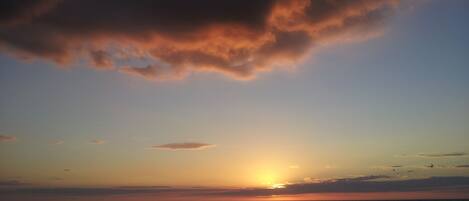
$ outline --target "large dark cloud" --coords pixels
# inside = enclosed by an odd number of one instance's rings
[[[82,59],[88,60],[91,66],[103,69],[116,69],[121,72],[139,76],[149,79],[176,79],[185,77],[188,73],[204,71],[219,72],[237,79],[252,79],[258,72],[271,70],[275,67],[294,64],[306,56],[309,50],[321,44],[332,41],[354,38],[365,38],[378,33],[384,21],[396,7],[395,1],[327,1],[289,1],[255,0],[226,1],[210,0],[194,1],[166,0],[160,1],[142,0],[138,1],[108,0],[94,1],[90,0],[72,1],[45,0],[41,1],[7,1],[1,1],[0,30],[0,50],[23,59],[47,59],[63,65]],[[143,58],[150,62],[144,66],[123,65],[123,60],[138,60]]]

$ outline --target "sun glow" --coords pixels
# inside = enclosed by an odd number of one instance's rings
[[[258,175],[258,181],[263,185],[271,186],[272,185],[278,180],[277,175],[272,172],[268,171],[266,171]]]
[[[284,188],[285,185],[282,183],[284,178],[281,176],[283,176],[279,171],[266,170],[259,172],[257,175],[257,182],[261,185],[270,188],[274,189],[279,188]]]

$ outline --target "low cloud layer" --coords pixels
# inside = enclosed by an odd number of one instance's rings
[[[285,188],[273,189],[246,189],[235,191],[226,192],[225,194],[233,195],[248,196],[289,195],[297,194],[320,193],[347,193],[370,192],[401,192],[424,191],[442,190],[446,188],[462,189],[466,190],[469,189],[469,177],[433,177],[421,179],[395,180],[374,180],[377,179],[384,179],[388,177],[376,176],[370,176],[366,177],[353,178],[332,180],[310,183],[303,183],[286,185]]]
[[[0,135],[0,142],[9,142],[16,141],[16,137],[14,136]]]
[[[52,61],[62,66],[81,61],[88,61],[89,65],[97,69],[113,69],[126,74],[142,77],[151,80],[181,79],[193,72],[214,72],[221,73],[235,79],[253,79],[259,72],[270,71],[279,67],[292,66],[307,56],[310,50],[325,44],[340,41],[361,40],[381,34],[384,23],[397,7],[396,1],[379,0],[375,1],[360,0],[328,1],[286,1],[264,0],[216,1],[211,0],[191,1],[168,0],[158,1],[145,0],[135,1],[88,0],[76,1],[40,0],[36,1],[1,1],[0,11],[0,51],[23,60],[42,59]]]
[[[153,149],[174,150],[201,150],[209,148],[216,146],[212,144],[193,142],[186,142],[184,143],[171,143],[167,144],[157,145],[152,146]]]
[[[22,195],[39,196],[80,196],[84,197],[95,196],[134,195],[145,194],[157,197],[162,197],[166,195],[189,196],[203,196],[208,199],[211,196],[260,196],[283,195],[308,194],[313,193],[352,193],[387,192],[433,192],[448,189],[453,189],[452,192],[467,193],[469,188],[469,177],[434,177],[419,179],[397,180],[391,180],[386,176],[367,176],[363,177],[348,178],[301,183],[284,185],[284,188],[270,189],[272,188],[252,188],[244,189],[222,188],[193,188],[187,187],[187,188],[151,186],[136,186],[100,188],[76,188],[72,187],[54,188],[31,187],[2,190],[0,187],[0,193],[6,196]]]

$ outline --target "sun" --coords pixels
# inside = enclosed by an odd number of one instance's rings
[[[275,183],[277,179],[277,175],[272,172],[266,171],[262,173],[261,172],[258,179],[261,184],[269,186],[274,184]]]
[[[270,162],[263,162],[265,163],[261,163],[254,165],[253,164],[254,168],[251,169],[250,178],[251,184],[255,186],[260,186],[268,188],[279,188],[283,185],[278,185],[285,183],[287,178],[288,178],[288,174],[287,170],[289,170],[287,165],[278,163]]]
[[[277,188],[281,188],[285,187],[283,183],[280,183],[280,175],[273,171],[262,171],[262,172],[258,174],[258,181],[260,185],[265,186],[269,188],[275,189]]]

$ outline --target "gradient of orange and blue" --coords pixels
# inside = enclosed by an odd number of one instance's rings
[[[469,50],[468,1],[199,1],[7,1],[0,2],[0,176],[0,200],[261,200],[379,199],[469,198]]]

